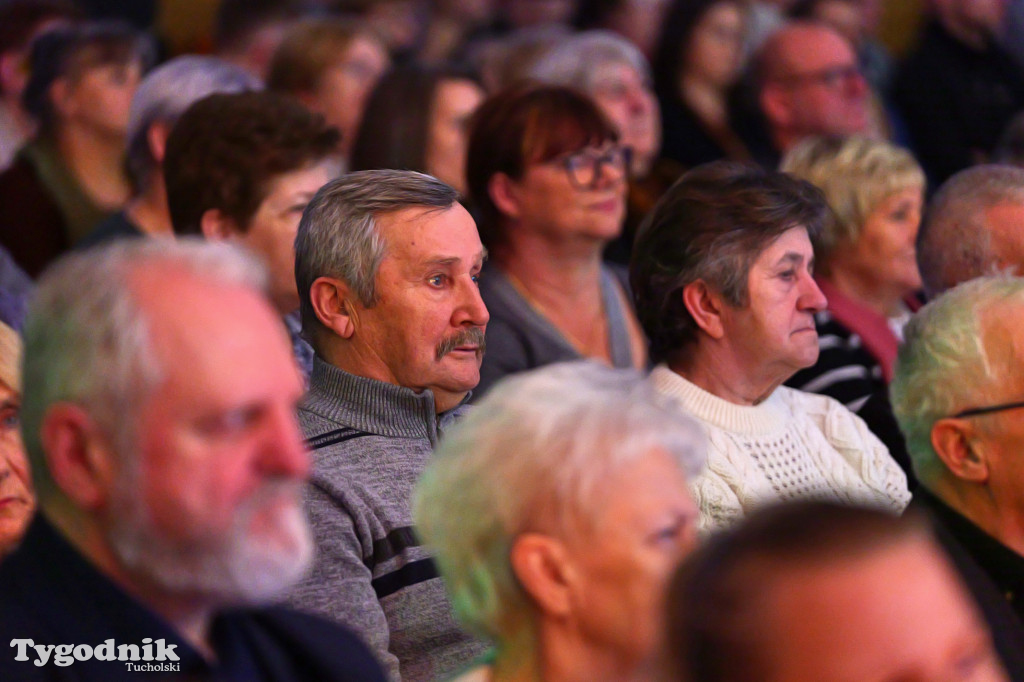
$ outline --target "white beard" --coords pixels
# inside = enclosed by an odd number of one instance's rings
[[[252,605],[271,600],[303,577],[312,559],[313,545],[310,529],[300,506],[301,484],[293,481],[277,481],[266,484],[236,510],[234,522],[225,537],[202,541],[169,541],[154,528],[145,502],[134,484],[119,490],[112,506],[113,518],[108,541],[125,568],[143,575],[172,593],[199,595],[219,606]],[[264,513],[263,520],[272,523],[273,527],[258,535],[250,525],[263,507],[269,504],[277,506],[283,497],[291,502],[274,513]]]

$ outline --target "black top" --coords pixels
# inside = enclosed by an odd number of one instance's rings
[[[903,116],[917,156],[935,187],[957,171],[983,161],[992,151],[1004,128],[1015,113],[1024,107],[1024,75],[1008,55],[994,45],[982,50],[977,50],[953,38],[936,20],[926,26],[918,48],[909,56],[899,72],[894,88],[893,97]]]
[[[209,639],[217,662],[207,661],[163,619],[127,594],[97,570],[41,516],[36,515],[20,547],[0,565],[0,680],[7,682],[61,680],[116,682],[130,680],[246,681],[384,681],[383,672],[364,645],[351,633],[327,621],[281,607],[226,611],[214,620]],[[96,656],[58,667],[53,652],[44,666],[35,665],[38,655],[31,645],[22,646],[29,660],[17,661],[18,647],[7,645],[16,639],[32,639],[34,645],[84,644],[94,648],[112,638],[114,646],[134,644],[142,648],[150,637],[156,654],[160,639],[180,660],[151,661],[157,670],[129,671],[126,662],[97,660]],[[161,664],[175,666],[171,672],[160,672]],[[145,667],[146,661],[134,661]]]
[[[932,520],[937,538],[951,559],[976,601],[992,633],[996,649],[1011,679],[1017,681],[1024,680],[1024,583],[1024,558],[986,533],[972,522],[948,506],[920,485],[914,493],[914,506],[925,510]]]

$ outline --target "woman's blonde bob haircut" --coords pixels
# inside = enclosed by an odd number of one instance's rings
[[[819,238],[816,260],[818,271],[827,274],[831,263],[837,256],[839,247],[855,244],[869,215],[887,198],[906,189],[917,187],[925,190],[925,174],[910,152],[886,142],[857,136],[845,137],[827,136],[808,138],[791,149],[784,157],[780,165],[780,170],[810,182],[822,190],[830,207],[836,216],[836,221],[829,221]]]

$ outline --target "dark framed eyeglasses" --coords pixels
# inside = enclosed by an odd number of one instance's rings
[[[854,64],[838,66],[802,74],[794,74],[777,79],[779,83],[786,85],[797,86],[810,83],[823,85],[827,89],[835,89],[850,82],[855,79],[862,78],[863,74],[858,66]]]
[[[992,406],[966,409],[953,415],[953,418],[962,418],[988,414],[1020,408],[1024,408],[1024,401],[996,405]]]
[[[586,190],[595,189],[602,175],[602,171],[605,166],[611,167],[626,175],[631,157],[631,150],[627,147],[616,145],[602,151],[588,148],[566,155],[561,161],[572,184],[578,189]]]

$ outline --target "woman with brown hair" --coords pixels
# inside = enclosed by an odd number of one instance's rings
[[[617,367],[643,368],[647,364],[646,343],[623,286],[602,260],[603,247],[620,233],[624,216],[628,154],[619,143],[616,129],[589,98],[572,89],[554,86],[521,86],[499,93],[482,104],[471,124],[467,171],[470,194],[479,215],[480,236],[490,252],[491,264],[481,280],[481,294],[491,314],[487,335],[488,348],[481,371],[480,393],[505,375],[563,360],[591,357]]]

